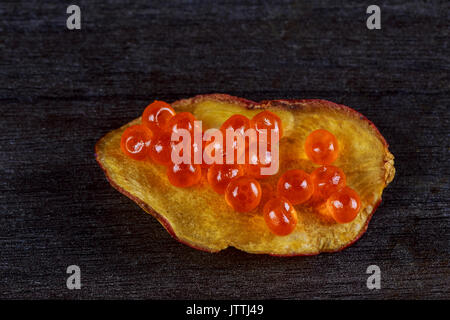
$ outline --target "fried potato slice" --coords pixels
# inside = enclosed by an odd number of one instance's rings
[[[392,180],[395,174],[393,155],[389,152],[387,143],[373,124],[359,113],[345,106],[322,100],[281,100],[256,102],[221,94],[212,94],[176,101],[172,105],[176,112],[191,111],[203,124],[203,129],[218,127],[230,116],[237,113],[251,117],[264,109],[274,112],[282,119],[284,135],[280,142],[280,169],[278,174],[264,180],[275,186],[280,175],[288,169],[298,168],[310,173],[317,167],[307,157],[304,151],[304,140],[311,131],[322,128],[332,132],[339,141],[340,154],[334,165],[342,168],[347,177],[347,184],[359,193],[361,200],[361,209],[356,219],[350,223],[338,224],[325,214],[322,204],[295,205],[298,215],[298,224],[294,232],[287,236],[276,236],[269,231],[262,216],[262,204],[255,212],[244,214],[236,212],[226,205],[223,196],[214,192],[204,177],[199,185],[189,188],[177,188],[169,183],[164,167],[147,161],[136,161],[125,156],[120,149],[121,134],[128,126],[140,123],[140,117],[105,136],[96,143],[96,158],[113,187],[130,198],[159,221],[174,238],[194,248],[211,252],[216,252],[231,246],[250,253],[262,253],[281,256],[306,255],[338,251],[352,244],[366,231],[370,218],[380,202],[383,190]]]

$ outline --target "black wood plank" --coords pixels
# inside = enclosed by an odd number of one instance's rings
[[[382,11],[382,30],[366,29],[366,9],[372,2],[350,1],[209,1],[119,1],[81,0],[82,30],[66,30],[67,3],[47,1],[1,1],[0,6],[0,207],[0,298],[278,298],[289,299],[320,298],[449,298],[449,149],[449,4],[445,1],[377,1]],[[94,160],[93,148],[96,141],[107,132],[138,116],[148,102],[156,98],[168,101],[211,92],[223,92],[255,100],[282,98],[322,98],[353,107],[375,123],[387,140],[396,159],[397,176],[385,193],[384,200],[371,222],[368,232],[355,244],[341,253],[283,259],[262,255],[250,255],[231,248],[214,255],[196,251],[173,240],[156,221],[111,187]],[[83,289],[71,291],[66,288],[66,267],[73,264],[80,265]],[[377,264],[382,271],[382,290],[368,290],[366,286],[366,267]]]

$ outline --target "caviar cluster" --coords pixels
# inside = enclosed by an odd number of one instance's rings
[[[245,149],[246,159],[243,164],[226,164],[227,157],[223,143],[212,139],[203,146],[196,145],[193,135],[195,116],[188,112],[176,113],[170,105],[161,101],[155,101],[144,110],[141,124],[128,127],[121,136],[121,149],[128,156],[136,160],[142,160],[149,159],[156,163],[167,167],[167,175],[170,182],[177,187],[189,187],[201,182],[202,170],[207,172],[207,179],[211,186],[217,193],[224,194],[230,181],[235,178],[240,178],[238,192],[226,196],[227,202],[238,211],[245,212],[252,210],[259,204],[261,193],[259,183],[255,180],[265,177],[260,174],[260,168],[264,166],[270,166],[271,161],[270,144],[267,148],[266,157],[261,162],[258,156],[248,157],[248,148]],[[276,130],[281,136],[281,121],[279,117],[269,111],[264,111],[254,116],[251,120],[242,115],[234,115],[224,122],[220,129],[223,136],[226,136],[226,130],[231,128],[238,134],[244,135],[245,131],[250,128],[254,128],[258,133],[262,130]],[[184,129],[191,133],[191,153],[192,159],[191,164],[175,164],[172,160],[172,151],[176,143],[171,140],[172,133],[180,130]],[[222,164],[207,164],[204,158],[201,164],[194,164],[194,156],[199,151],[205,158],[209,155],[223,158]],[[233,159],[237,159],[239,150],[235,139],[232,147]],[[204,153],[205,148],[209,148],[210,152]],[[243,198],[247,192],[247,203]],[[258,192],[252,192],[256,188]]]
[[[228,164],[226,160],[227,156],[222,143],[212,140],[199,147],[194,141],[193,136],[195,116],[188,112],[176,113],[170,105],[161,101],[155,101],[144,110],[141,124],[128,127],[124,132],[121,139],[121,149],[128,156],[136,160],[148,159],[167,168],[167,176],[171,184],[178,187],[189,187],[201,182],[202,170],[207,173],[207,181],[214,191],[224,195],[226,203],[238,212],[250,212],[263,203],[263,215],[268,228],[276,235],[288,235],[295,229],[297,222],[297,215],[294,205],[305,203],[313,199],[326,200],[326,206],[329,213],[338,223],[346,223],[355,219],[360,207],[359,196],[355,191],[346,186],[346,177],[341,169],[331,165],[339,155],[337,139],[329,132],[322,129],[313,132],[306,138],[305,151],[310,160],[322,166],[313,171],[310,175],[302,170],[288,170],[280,177],[275,192],[271,185],[258,181],[269,176],[261,175],[261,168],[270,166],[272,161],[271,148],[272,141],[268,135],[265,157],[260,160],[258,152],[250,157],[248,147],[245,150],[245,164]],[[224,137],[228,128],[243,136],[247,129],[253,128],[258,136],[264,132],[276,131],[280,139],[283,134],[281,119],[273,113],[267,110],[259,113],[251,119],[239,114],[234,115],[224,122],[220,128]],[[185,128],[191,135],[192,160],[190,164],[173,163],[171,157],[174,143],[171,139],[172,133]],[[205,162],[205,157],[210,153],[204,153],[205,148],[209,148],[211,156],[223,158],[222,164]],[[232,145],[233,159],[237,159],[242,151],[238,147],[235,140]],[[194,164],[193,157],[197,152],[201,152],[203,159],[202,164]]]
[[[200,165],[179,163],[179,164],[173,163],[171,157],[174,146],[174,142],[171,140],[172,132],[177,132],[181,129],[185,129],[193,135],[195,116],[188,112],[182,112],[177,114],[169,104],[161,101],[155,101],[146,108],[142,115],[142,123],[139,125],[134,125],[127,128],[122,135],[121,142],[121,150],[128,156],[136,160],[142,160],[149,159],[158,164],[166,166],[167,170],[167,177],[172,184],[178,187],[188,187],[197,184],[201,179],[202,174]],[[192,144],[193,149],[197,148],[196,144]]]
[[[264,207],[263,211],[266,222],[271,231],[278,235],[287,235],[293,231],[297,223],[297,215],[293,205],[318,202],[320,203],[325,201],[327,212],[337,223],[347,223],[353,221],[356,217],[360,208],[360,198],[356,191],[346,185],[346,178],[344,172],[338,167],[331,165],[337,158],[339,153],[339,149],[337,140],[333,134],[323,129],[319,129],[310,133],[306,139],[304,147],[307,156],[313,163],[322,165],[309,174],[300,169],[288,170],[281,176],[277,184],[277,196],[269,200]]]

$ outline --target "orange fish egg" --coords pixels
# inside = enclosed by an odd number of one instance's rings
[[[246,148],[248,145],[249,139],[245,137],[245,132],[252,127],[249,119],[243,115],[235,114],[229,118],[224,122],[220,128],[221,133],[222,132],[224,144],[224,152],[227,153],[233,152],[233,163],[237,163],[240,158],[239,163],[243,163],[245,161],[244,157]],[[237,137],[233,135],[233,140],[228,141],[227,134],[227,130],[229,130],[232,129]],[[240,139],[242,143],[237,143]],[[229,147],[231,144],[231,148]]]
[[[232,178],[243,176],[244,174],[244,166],[237,164],[214,164],[209,167],[207,175],[207,179],[209,183],[213,190],[220,194],[224,194],[225,190]]]
[[[134,125],[127,128],[123,133],[121,137],[121,141],[120,145],[123,152],[125,154],[129,157],[136,160],[143,160],[146,158],[153,134],[149,129],[141,125]]]
[[[283,131],[281,119],[275,114],[267,110],[265,110],[255,115],[251,120],[252,125],[259,134],[265,129],[267,133],[267,142],[272,144],[271,137],[271,130],[277,131],[280,140],[283,134]]]
[[[298,219],[296,211],[291,203],[286,198],[280,197],[276,197],[269,200],[265,205],[263,209],[263,214],[266,224],[271,231],[275,234],[279,236],[285,236],[293,232],[297,224]]]
[[[172,164],[167,167],[167,174],[169,182],[173,185],[177,187],[189,187],[199,183],[201,179],[202,175],[201,170],[201,165],[179,163],[181,164]]]
[[[334,135],[328,131],[323,129],[319,129],[310,133],[306,139],[305,144],[305,151],[307,155],[310,160],[317,164],[325,165],[333,163],[337,159],[339,151],[338,142]]]
[[[169,120],[168,125],[169,130],[173,132],[177,132],[177,134],[180,129],[184,129],[187,130],[193,137],[194,125],[194,121],[196,121],[195,117],[192,113],[188,112],[182,112],[177,114]]]
[[[261,199],[261,189],[260,185],[258,181],[252,178],[244,176],[243,176],[232,179],[228,185],[225,191],[225,199],[228,205],[236,211],[241,212],[249,212],[256,208],[259,204]]]
[[[314,170],[311,174],[311,178],[314,185],[314,191],[320,198],[325,199],[329,197],[333,193],[346,186],[346,177],[344,173],[340,168],[331,165],[327,165],[318,168]]]
[[[337,223],[347,223],[353,221],[356,217],[360,209],[360,198],[357,192],[352,189],[348,187],[344,187],[344,188],[332,194],[327,200],[326,204],[328,211]]]
[[[169,120],[176,114],[173,108],[169,104],[162,101],[155,101],[147,106],[142,115],[142,124],[144,125],[155,133],[162,130],[166,129],[168,125]]]
[[[164,131],[156,135],[152,141],[148,152],[151,159],[155,162],[162,165],[168,165],[172,163],[171,156],[173,147],[173,143],[171,140],[171,136],[172,132]]]
[[[295,169],[286,171],[279,179],[277,186],[277,190],[279,195],[286,198],[294,205],[300,204],[308,201],[311,197],[314,191],[314,187],[312,181],[310,177],[307,173],[299,169]]]
[[[247,175],[256,179],[262,179],[270,177],[278,172],[277,170],[271,174],[267,174],[262,172],[261,168],[268,168],[272,166],[272,162],[276,160],[273,158],[271,145],[268,145],[265,153],[263,158],[260,157],[259,150],[257,154],[250,154],[249,150],[247,150],[246,159],[246,173]]]
[[[250,119],[249,119],[243,115],[237,114],[235,114],[229,118],[224,122],[220,128],[225,138],[227,128],[228,129],[232,129],[236,132],[241,133],[239,134],[244,135],[246,130],[250,128],[251,128],[251,124]]]

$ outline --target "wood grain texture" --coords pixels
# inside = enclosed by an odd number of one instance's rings
[[[121,1],[79,0],[82,13],[82,31],[70,31],[65,28],[67,3],[47,1],[1,1],[0,6],[0,210],[0,298],[109,298],[204,299],[233,298],[252,299],[397,298],[450,299],[449,229],[449,103],[449,4],[445,1],[378,1],[382,11],[382,30],[370,31],[365,26],[367,3],[350,1],[282,1],[272,2],[210,1]],[[222,92],[254,100],[285,98],[322,98],[352,107],[373,121],[389,143],[396,162],[397,176],[385,191],[383,203],[375,214],[365,235],[353,246],[340,253],[306,257],[284,258],[248,254],[232,249],[215,254],[196,251],[173,240],[159,223],[110,186],[93,158],[94,144],[101,136],[138,116],[148,102],[156,98],[169,101],[211,92]],[[66,266],[78,264],[82,271],[82,291],[66,290]],[[366,289],[366,267],[377,264],[382,272],[382,290]]]

